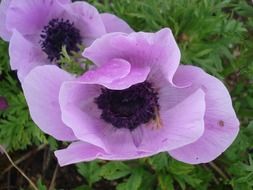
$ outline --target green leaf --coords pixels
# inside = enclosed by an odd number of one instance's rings
[[[159,188],[160,186],[161,190],[174,190],[173,181],[171,176],[167,175],[159,175],[158,178],[159,184]]]
[[[106,164],[101,168],[101,172],[100,175],[104,177],[106,179],[111,180],[115,180],[126,176],[131,173],[129,166],[125,164],[122,162],[118,162],[114,161],[116,162],[110,162]]]
[[[142,171],[143,173],[142,169],[136,169],[138,170],[134,170],[132,174],[127,180],[126,182],[122,183],[117,186],[117,190],[140,190],[140,188],[142,181],[143,177],[142,176]]]
[[[91,161],[93,162],[85,163],[78,164],[76,165],[77,167],[78,173],[81,174],[87,181],[90,188],[93,184],[101,179],[100,173],[101,171],[100,172],[100,167],[98,163],[98,161]]]
[[[74,190],[93,190],[93,189],[86,185],[84,185],[74,188]]]
[[[150,165],[156,170],[160,171],[163,170],[167,170],[169,165],[169,157],[167,153],[161,153],[159,154],[149,158],[148,160]]]
[[[48,143],[50,147],[50,150],[54,151],[58,149],[58,145],[56,140],[53,138],[52,137],[48,137]]]
[[[41,179],[40,178],[37,182],[37,188],[40,190],[47,190],[47,187],[44,185],[43,184]]]
[[[171,160],[170,164],[169,165],[169,171],[174,174],[177,175],[183,175],[188,174],[193,171],[194,167],[193,165],[183,163],[175,160]]]

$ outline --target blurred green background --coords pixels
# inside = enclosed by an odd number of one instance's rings
[[[199,190],[227,190],[253,190],[253,184],[253,7],[251,1],[241,0],[131,0],[88,0],[101,12],[108,12],[113,13],[127,21],[132,28],[137,31],[143,31],[154,32],[164,27],[171,28],[181,49],[182,57],[181,64],[192,64],[200,67],[223,81],[231,93],[233,104],[241,123],[239,136],[230,148],[221,156],[211,163],[192,166],[174,160],[164,153],[148,158],[124,162],[114,162],[96,161],[58,168],[52,151],[65,145],[45,135],[35,125],[30,118],[26,103],[15,73],[10,70],[8,63],[8,44],[0,40],[0,96],[8,101],[8,108],[0,112],[0,144],[4,145],[10,154],[17,163],[37,185],[40,190],[44,189],[107,190]],[[18,172],[11,168],[8,168],[9,164],[5,156],[0,156],[0,189],[12,187],[18,189],[30,189],[29,185]],[[54,182],[51,176],[55,176]]]

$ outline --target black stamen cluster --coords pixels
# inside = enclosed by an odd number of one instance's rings
[[[80,31],[76,28],[75,28],[73,22],[72,24],[69,20],[57,19],[52,19],[48,24],[48,25],[44,27],[40,36],[41,37],[41,41],[40,41],[42,49],[48,56],[49,61],[59,60],[59,59],[61,55],[62,47],[65,46],[68,53],[71,53],[71,51],[79,51],[78,44],[81,44],[82,40],[80,33]]]
[[[102,110],[101,118],[105,121],[112,124],[115,128],[127,128],[133,130],[141,124],[148,123],[151,119],[155,119],[156,115],[156,111],[159,107],[158,102],[158,94],[152,87],[151,83],[147,82],[143,82],[132,86],[127,89],[121,90],[112,90],[104,88],[99,96],[95,98],[95,103],[97,104],[98,108]]]

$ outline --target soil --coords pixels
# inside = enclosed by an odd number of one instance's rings
[[[76,165],[71,165],[63,167],[59,167],[57,163],[56,159],[52,151],[50,151],[48,147],[43,147],[43,149],[38,151],[38,147],[31,147],[25,151],[17,151],[10,155],[14,162],[22,160],[19,164],[17,164],[20,169],[36,184],[40,178],[44,186],[45,184],[48,190],[53,179],[54,173],[56,173],[55,178],[54,184],[55,189],[59,189],[70,190],[82,185],[87,185],[87,183],[83,177],[79,175],[75,166]],[[7,169],[11,165],[6,156],[1,154],[0,159],[0,190],[17,190],[22,188],[26,190],[32,189],[27,181],[15,168]],[[108,189],[113,190],[114,188],[110,181],[102,180],[98,183],[94,184],[94,190],[101,190]]]

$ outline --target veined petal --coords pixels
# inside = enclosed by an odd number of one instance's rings
[[[11,38],[9,48],[10,64],[12,69],[14,70],[18,70],[18,75],[21,82],[22,82],[26,75],[35,67],[41,65],[47,64],[48,62],[45,55],[43,53],[40,48],[40,47],[36,46],[32,43],[26,39],[17,31],[15,29]]]
[[[101,121],[97,117],[99,116],[98,111],[94,103],[94,98],[98,95],[100,91],[100,87],[96,85],[89,85],[81,84],[77,82],[73,81],[64,82],[61,87],[59,96],[59,100],[61,111],[61,117],[63,122],[72,129],[76,137],[81,140],[95,145],[100,147],[104,147],[104,144],[101,138],[97,134],[102,130],[103,126]]]
[[[80,162],[91,161],[96,159],[111,160],[126,160],[139,158],[143,157],[150,156],[150,153],[140,152],[130,155],[110,154],[105,152],[104,150],[98,147],[91,144],[80,141],[79,142],[75,142],[65,149],[55,151],[55,155],[57,158],[60,165],[60,166],[64,166]]]
[[[0,35],[3,40],[8,41],[10,40],[12,33],[12,32],[7,29],[6,26],[6,14],[10,4],[12,0],[2,0],[0,4]]]
[[[75,27],[79,29],[82,37],[83,37],[83,41],[85,46],[89,46],[95,39],[105,34],[106,32],[103,22],[99,13],[95,7],[87,3],[82,1],[83,2],[74,2],[70,4],[65,4],[61,6],[65,9],[61,16],[73,22],[75,26]]]
[[[120,32],[129,33],[134,32],[133,30],[125,21],[114,15],[109,13],[104,13],[100,14],[101,17],[105,26],[106,30],[107,33],[116,32]]]
[[[91,161],[96,159],[104,154],[105,154],[104,150],[94,145],[88,143],[82,142],[75,142],[68,146],[68,148],[64,149],[55,151],[55,156],[57,157],[59,165],[62,166],[85,161]]]
[[[27,103],[29,107],[30,114],[33,120],[38,126],[42,130],[46,133],[51,135],[57,139],[61,140],[65,140],[69,141],[76,140],[76,138],[72,130],[63,123],[61,119],[61,113],[58,99],[60,87],[63,81],[67,80],[71,80],[73,77],[69,74],[55,66],[51,65],[46,65],[44,66],[39,66],[32,70],[25,79],[22,85],[24,93]]]
[[[83,56],[93,61],[96,65],[100,66],[106,64],[111,60],[115,58],[123,59],[129,62],[133,66],[139,67],[143,67],[147,66],[151,68],[151,74],[159,72],[162,74],[172,83],[172,79],[175,72],[179,64],[180,56],[180,52],[175,40],[170,29],[166,28],[154,33],[147,33],[141,32],[128,34],[122,33],[113,33],[105,35],[97,40],[89,47],[83,52]]]
[[[96,69],[87,71],[84,75],[80,77],[80,80],[85,81],[87,81],[87,83],[94,84],[106,84],[111,83],[115,80],[120,79],[125,77],[129,74],[131,67],[130,63],[122,59],[114,59],[109,62],[109,63],[97,68]]]
[[[202,88],[206,94],[205,99],[206,104],[205,121],[205,129],[204,133],[202,137],[196,141],[190,144],[175,150],[169,151],[169,154],[175,158],[184,162],[194,164],[210,162],[217,157],[229,147],[234,140],[238,133],[239,129],[239,122],[232,106],[231,98],[227,90],[221,81],[209,75],[202,70],[196,67],[192,66],[180,66],[176,74],[175,75],[174,82],[181,85],[187,82],[192,82],[192,87],[187,89],[189,90],[184,94],[188,94],[198,88]]]
[[[123,59],[119,59],[115,58],[115,59],[110,60],[110,62],[101,66],[94,70],[91,70],[87,72],[81,77],[79,78],[80,82],[87,84],[97,84],[105,86],[106,88],[118,90],[125,89],[131,86],[132,85],[143,82],[146,80],[148,75],[151,69],[147,66],[143,66],[143,67],[132,65],[127,61]]]
[[[8,10],[8,14],[6,16],[6,23],[7,29],[11,31],[14,29],[18,30],[18,31],[24,35],[37,35],[39,36],[41,31],[45,25],[47,25],[48,21],[53,18],[61,12],[61,7],[59,4],[63,2],[64,3],[69,2],[65,0],[64,1],[56,0],[12,0]]]
[[[132,140],[132,137],[129,130],[125,129],[119,130],[115,130],[108,124],[101,120],[100,116],[101,112],[98,108],[94,101],[97,96],[101,93],[101,85],[96,85],[81,83],[79,80],[75,81],[65,82],[62,86],[60,92],[60,100],[59,98],[61,109],[63,122],[73,130],[75,135],[78,139],[88,143],[99,147],[105,150],[110,153],[126,154],[130,154],[137,150]]]
[[[204,131],[204,123],[205,103],[204,99],[205,95],[203,91],[199,89],[184,100],[176,105],[177,106],[172,107],[166,111],[161,111],[155,123],[142,127],[143,134],[142,135],[142,141],[138,148],[144,151],[158,152],[172,150],[183,146],[191,143],[195,141],[201,137]]]

